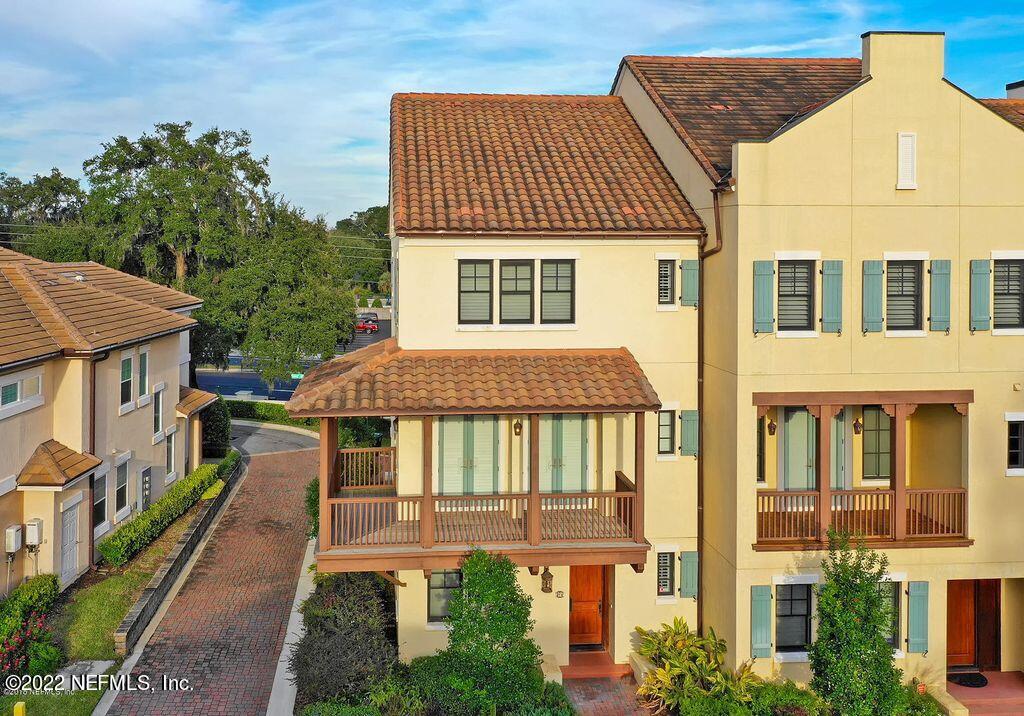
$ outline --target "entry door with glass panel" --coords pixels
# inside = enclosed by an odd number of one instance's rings
[[[586,490],[587,482],[588,425],[586,415],[576,414],[554,414],[540,416],[540,436],[539,447],[540,479],[539,488],[540,492],[556,493],[563,492],[582,492]]]
[[[786,408],[784,415],[782,465],[783,481],[783,489],[791,491],[803,491],[816,489],[816,419],[804,408]]]
[[[440,495],[495,494],[499,491],[499,425],[497,416],[445,416],[440,419],[439,437],[438,487]]]
[[[61,581],[68,584],[77,574],[78,570],[78,504],[62,512],[61,539]]]

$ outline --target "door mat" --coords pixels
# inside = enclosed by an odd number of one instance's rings
[[[988,679],[983,674],[976,672],[958,673],[949,675],[948,680],[960,686],[971,688],[981,688],[988,685]]]

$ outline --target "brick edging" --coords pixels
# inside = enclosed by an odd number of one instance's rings
[[[199,511],[171,550],[138,599],[114,632],[115,652],[121,656],[126,656],[137,643],[154,616],[220,509],[227,500],[233,486],[237,482],[246,463],[243,457],[237,464],[225,481],[225,486],[215,498],[203,501]]]

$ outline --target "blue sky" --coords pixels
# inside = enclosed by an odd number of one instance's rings
[[[191,120],[195,125],[250,130],[256,153],[269,155],[274,188],[299,206],[333,220],[386,199],[389,96],[396,91],[562,92],[607,92],[621,55],[635,53],[803,56],[858,56],[861,32],[870,29],[942,30],[947,33],[947,77],[977,96],[1004,96],[1004,84],[1024,78],[1024,4],[1018,0],[959,2],[873,2],[866,0],[525,0],[518,2],[443,0],[368,2],[357,0],[5,0],[0,27],[0,170],[23,177],[55,167],[80,177],[82,161],[98,152],[101,143],[121,133],[134,138],[157,122]]]

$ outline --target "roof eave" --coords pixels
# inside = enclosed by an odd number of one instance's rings
[[[588,406],[570,405],[535,407],[524,406],[508,407],[502,406],[474,409],[459,409],[440,408],[413,410],[395,410],[381,409],[377,410],[315,409],[290,409],[285,406],[291,416],[295,418],[366,417],[421,417],[445,415],[514,415],[576,413],[597,413],[606,414],[615,413],[654,412],[660,410],[661,403],[605,406]]]

